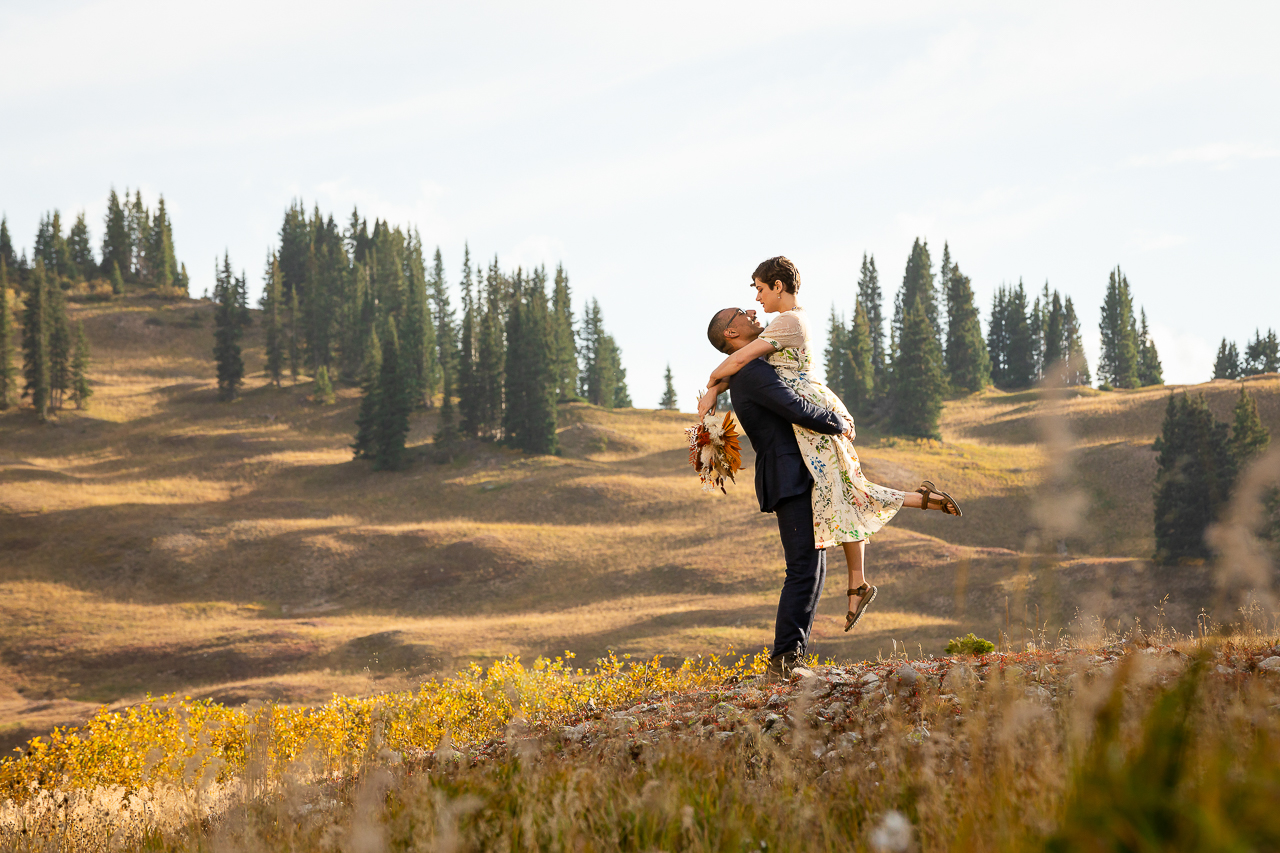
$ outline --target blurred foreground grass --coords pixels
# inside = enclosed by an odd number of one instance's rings
[[[813,666],[813,675],[779,685],[760,680],[763,657],[711,658],[676,669],[608,657],[590,671],[573,670],[565,657],[524,667],[513,658],[405,693],[333,701],[318,709],[226,708],[206,702],[154,700],[31,744],[24,756],[1,763],[0,848],[23,850],[797,850],[1280,850],[1280,645],[1256,633],[1216,642],[1040,650],[966,658]]]

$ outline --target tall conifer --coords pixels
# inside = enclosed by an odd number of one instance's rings
[[[1161,363],[1153,340],[1150,335],[1145,310],[1141,309],[1140,314],[1141,320],[1138,338],[1138,377],[1139,385],[1143,386],[1160,385],[1164,384]]]
[[[951,388],[971,392],[981,391],[991,382],[991,367],[986,343],[983,339],[982,331],[969,277],[962,274],[956,263],[945,263],[940,271],[947,307],[947,324],[945,358]],[[944,260],[949,258],[949,248],[944,243]]]
[[[941,342],[939,316],[934,275],[927,243],[917,238],[913,244],[904,273],[903,282],[895,303],[894,327],[900,342],[906,313],[918,301],[931,327]]]
[[[846,381],[850,359],[848,343],[848,333],[842,317],[838,314],[833,303],[829,316],[828,345],[824,353],[825,361],[826,385],[839,397],[843,400],[847,398]]]
[[[1010,388],[1028,388],[1035,382],[1037,371],[1034,342],[1027,310],[1027,296],[1021,279],[1016,288],[1010,289],[1005,303],[1004,326],[1007,346],[1004,376],[1006,386]]]
[[[477,299],[473,289],[473,273],[468,245],[464,244],[464,259],[460,282],[462,318],[459,335],[458,366],[458,385],[460,430],[464,435],[475,436],[480,435],[480,396],[476,373],[478,333]]]
[[[579,369],[568,275],[561,264],[557,264],[551,307],[553,361],[557,379],[557,395],[559,400],[567,400],[577,396],[577,390]]]
[[[1178,396],[1170,395],[1161,434],[1153,446],[1157,453],[1157,472],[1154,499],[1154,527],[1157,560],[1166,563],[1191,558],[1209,557],[1209,550],[1204,540],[1204,529],[1216,518],[1228,499],[1235,474],[1235,463],[1231,453],[1227,425],[1216,421],[1202,395],[1190,399],[1185,393]]]
[[[233,274],[228,255],[224,254],[223,264],[215,272],[215,285],[213,298],[215,305],[215,343],[214,352],[220,400],[227,401],[235,398],[243,381],[244,369],[240,343],[247,314],[246,293],[243,277],[237,279]]]
[[[376,454],[376,438],[378,417],[380,408],[379,393],[379,382],[382,360],[382,349],[375,325],[368,328],[365,350],[366,359],[361,378],[362,396],[356,419],[357,431],[351,446],[357,459],[372,459]]]
[[[1139,345],[1130,289],[1127,279],[1118,266],[1109,273],[1108,287],[1102,308],[1100,321],[1101,353],[1098,369],[1100,379],[1114,387],[1121,388],[1136,388],[1139,382]]]
[[[477,396],[477,424],[480,437],[490,439],[500,439],[504,408],[504,374],[505,352],[504,330],[505,318],[504,303],[507,287],[495,257],[485,278],[483,296],[476,301],[482,303],[479,315],[475,380]]]
[[[7,225],[7,217],[0,215],[0,260],[14,277],[15,290],[17,289],[18,279],[17,273],[18,267],[18,259],[12,242],[12,238]]]
[[[70,397],[77,409],[88,409],[88,401],[93,392],[87,377],[90,360],[89,345],[82,322],[77,322],[74,343],[74,350],[71,365]]]
[[[0,411],[6,410],[16,403],[18,397],[14,359],[15,350],[14,339],[13,304],[10,300],[8,285],[8,265],[4,256],[4,252],[0,250]]]
[[[276,253],[269,254],[264,276],[265,282],[263,305],[265,317],[265,340],[266,372],[272,384],[280,388],[286,360],[286,346],[281,303],[283,296],[281,274]]]
[[[860,298],[855,304],[854,319],[848,330],[847,345],[848,364],[844,374],[845,394],[842,398],[848,410],[856,416],[865,416],[871,413],[874,398],[875,380],[870,324]]]
[[[872,362],[874,374],[875,393],[879,395],[881,387],[884,383],[887,359],[884,332],[883,301],[874,256],[864,252],[858,284],[858,300],[862,305],[867,317],[872,353]]]
[[[537,272],[526,280],[518,270],[511,283],[511,298],[507,317],[506,388],[504,423],[505,441],[529,453],[548,454],[556,450],[556,411],[555,406],[557,378],[553,357],[553,342],[545,286],[545,271]]]
[[[1067,368],[1065,376],[1065,384],[1075,386],[1089,386],[1092,380],[1082,340],[1082,328],[1074,309],[1071,298],[1067,297],[1064,302],[1063,319],[1063,335]]]
[[[1215,360],[1212,379],[1237,379],[1242,375],[1238,350],[1234,342],[1229,342],[1224,338],[1221,343]]]
[[[73,277],[83,280],[94,276],[98,270],[96,261],[94,257],[87,226],[85,214],[82,210],[78,215],[68,235],[67,242],[67,248]]]
[[[946,387],[942,353],[934,330],[928,319],[922,297],[917,299],[904,315],[898,358],[893,367],[894,374],[892,424],[895,431],[906,435],[929,438],[940,438],[938,426]]]
[[[377,405],[374,430],[374,470],[397,470],[402,467],[410,416],[414,403],[416,379],[414,366],[404,362],[394,323],[387,322],[382,339],[382,356],[378,382]]]
[[[995,290],[988,324],[987,339],[987,348],[991,380],[997,387],[1004,388],[1008,381],[1008,356],[1009,340],[1005,322],[1008,311],[1009,292],[1007,287],[1002,284]]]
[[[672,369],[668,361],[664,376],[664,391],[658,407],[664,410],[674,411],[678,409],[678,398],[674,387]]]
[[[1269,328],[1267,336],[1262,336],[1260,330],[1255,329],[1255,339],[1247,343],[1244,355],[1243,371],[1245,375],[1255,375],[1280,371],[1280,343],[1274,330]]]
[[[584,308],[578,331],[583,360],[580,378],[580,394],[590,403],[610,409],[614,407],[619,378],[617,374],[618,361],[615,346],[612,339],[605,331],[598,301],[593,298]]]
[[[38,416],[42,421],[47,420],[51,401],[51,369],[49,347],[49,287],[46,277],[43,260],[37,258],[32,272],[30,286],[26,299],[23,322],[23,368],[24,382],[23,397],[29,396]]]
[[[65,398],[71,389],[72,379],[73,341],[65,296],[60,286],[51,282],[48,291],[48,346],[50,370],[50,405],[56,409],[61,409]]]
[[[1247,392],[1242,383],[1241,392],[1233,411],[1233,423],[1231,437],[1231,451],[1237,470],[1241,470],[1268,449],[1270,437],[1269,432],[1263,424],[1259,415],[1255,398]]]

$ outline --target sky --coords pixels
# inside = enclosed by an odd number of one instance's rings
[[[418,228],[427,247],[439,246],[455,286],[464,248],[506,267],[565,264],[576,303],[595,297],[622,352],[635,405],[656,407],[669,363],[685,411],[720,358],[704,338],[709,317],[723,306],[753,307],[750,274],[760,260],[784,253],[801,269],[801,297],[822,340],[830,309],[852,314],[862,253],[875,255],[889,312],[914,238],[926,239],[937,264],[944,242],[973,285],[985,325],[993,291],[1002,284],[1049,285],[1074,299],[1096,368],[1099,312],[1110,270],[1120,265],[1148,319],[1170,384],[1207,381],[1220,339],[1244,342],[1257,328],[1280,327],[1277,192],[1280,188],[1280,5],[1273,3],[665,3],[471,3],[89,2],[0,0],[0,204],[16,243],[29,252],[41,214],[59,208],[65,222],[84,209],[98,246],[108,191],[139,188],[150,207],[163,192],[195,296],[212,287],[215,259],[227,251],[257,292],[286,207],[298,198],[345,223],[352,212]]]

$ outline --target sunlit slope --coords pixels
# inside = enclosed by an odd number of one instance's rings
[[[0,736],[11,741],[91,704],[175,690],[236,701],[258,697],[318,702],[332,690],[356,693],[507,654],[626,652],[686,656],[769,644],[783,563],[774,520],[756,509],[749,468],[728,496],[703,494],[687,465],[682,429],[688,414],[567,405],[560,408],[562,456],[530,457],[479,442],[449,466],[430,461],[435,412],[416,416],[410,440],[416,452],[403,473],[374,473],[349,457],[358,392],[341,387],[333,407],[308,402],[309,380],[275,390],[263,383],[260,326],[245,337],[249,385],[234,404],[215,400],[210,306],[129,301],[79,309],[94,350],[95,395],[89,412],[64,412],[56,426],[37,426],[28,411],[0,415],[0,688]],[[881,597],[854,634],[842,634],[844,560],[834,551],[814,647],[825,656],[871,657],[897,643],[935,653],[957,633],[1030,635],[1039,620],[1052,634],[1079,613],[1144,616],[1168,592],[1170,615],[1188,621],[1212,589],[1201,570],[1157,571],[1130,560],[1150,554],[1152,451],[1167,388],[1053,400],[994,392],[948,403],[942,443],[881,439],[870,425],[860,428],[859,444],[869,477],[908,490],[928,476],[963,503],[965,519],[908,510],[869,547],[869,566]],[[1089,504],[1075,531],[1045,542],[1037,520],[1060,511],[1061,496],[1039,488],[1047,462],[1063,457]],[[1280,430],[1280,379],[1250,381],[1272,431]],[[1238,386],[1222,382],[1203,387],[1220,417],[1227,417]]]

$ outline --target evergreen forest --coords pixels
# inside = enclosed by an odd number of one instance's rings
[[[1000,285],[995,292],[984,333],[970,278],[964,274],[946,242],[936,268],[926,240],[914,240],[888,323],[876,260],[873,255],[863,254],[851,318],[831,306],[825,362],[829,386],[842,398],[853,415],[884,424],[893,434],[936,439],[943,401],[949,396],[979,392],[992,385],[1003,390],[1022,390],[1044,383],[1057,387],[1091,386],[1093,379],[1083,345],[1083,327],[1071,298],[1045,284],[1040,292],[1029,294],[1023,283]],[[1149,332],[1145,310],[1135,307],[1127,278],[1119,267],[1111,271],[1100,320],[1101,358],[1098,367],[1102,390],[1160,385],[1164,380],[1158,352]]]

